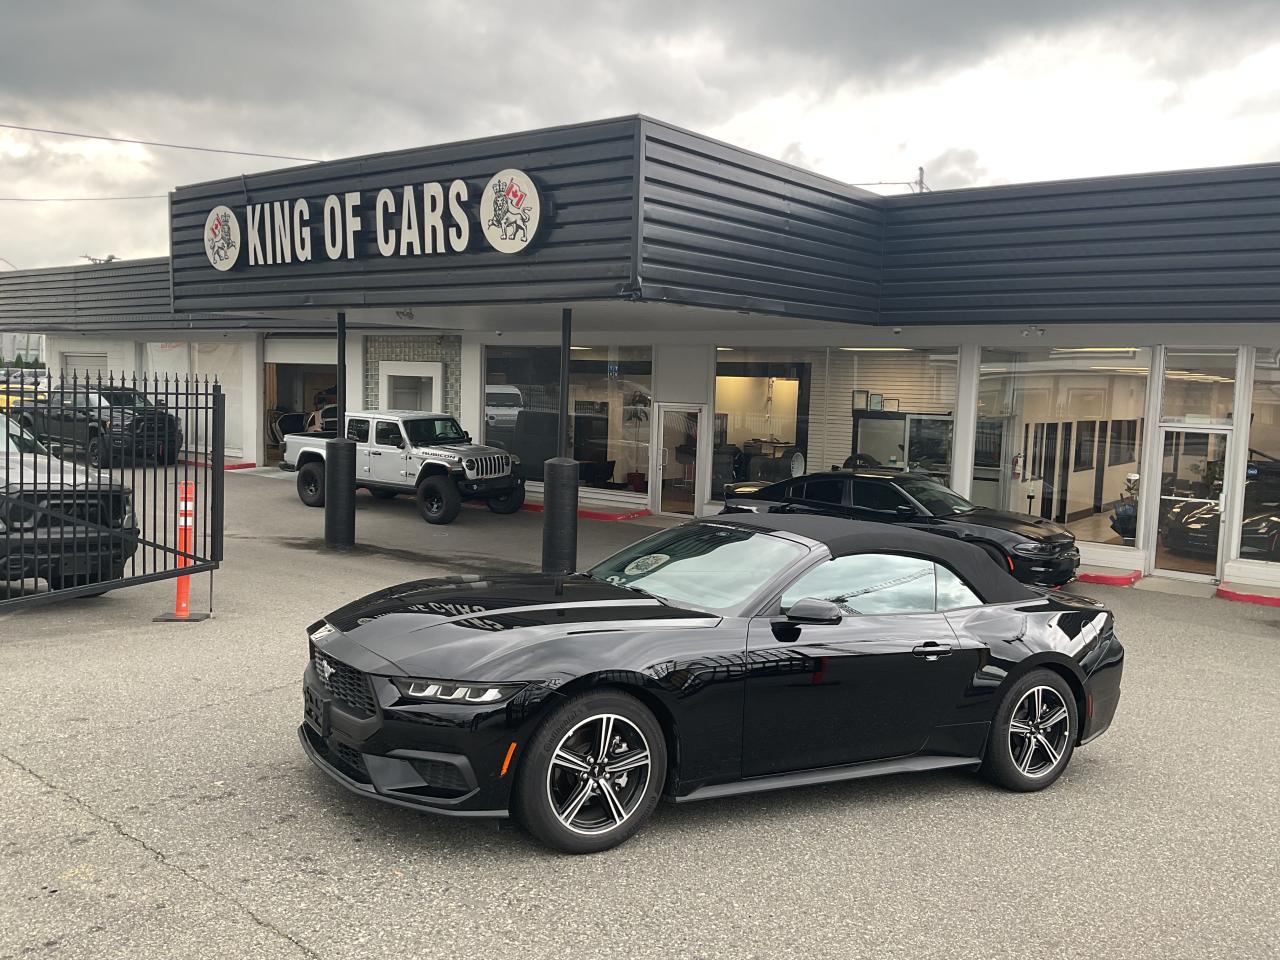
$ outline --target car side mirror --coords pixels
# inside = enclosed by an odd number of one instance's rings
[[[396,447],[402,450],[406,448],[406,440],[402,437],[396,441]]]
[[[907,504],[899,504],[895,509],[895,513],[898,517],[905,518],[910,518],[916,516],[916,512],[914,508]]]
[[[801,623],[830,624],[840,623],[843,616],[840,606],[833,601],[815,598],[802,598],[793,603],[787,612],[788,620]]]

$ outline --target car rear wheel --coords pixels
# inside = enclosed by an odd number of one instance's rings
[[[86,457],[89,465],[97,469],[104,469],[110,466],[109,442],[100,434],[96,434],[87,441]]]
[[[626,693],[611,690],[591,692],[574,698],[555,711],[529,742],[517,776],[515,811],[520,822],[534,837],[556,850],[576,854],[597,852],[611,848],[631,837],[651,815],[659,800],[666,776],[666,747],[663,732],[653,714],[639,701]]]
[[[420,514],[428,524],[447,524],[456,519],[461,509],[461,498],[456,485],[450,477],[435,475],[424,478],[417,487],[416,500]]]
[[[496,514],[512,514],[520,510],[525,500],[525,487],[517,486],[508,493],[498,497],[492,497],[487,501],[489,509]]]
[[[1078,735],[1078,717],[1075,697],[1066,680],[1052,670],[1033,670],[1013,685],[998,709],[983,764],[983,773],[988,779],[1011,790],[1027,792],[1043,789],[1053,783],[1068,766]]]
[[[305,505],[312,507],[323,507],[325,503],[325,471],[323,463],[312,461],[302,466],[298,471],[297,484],[297,490],[299,498]]]

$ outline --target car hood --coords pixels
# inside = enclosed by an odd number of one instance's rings
[[[679,608],[634,591],[583,576],[525,575],[487,578],[461,577],[410,582],[371,594],[332,612],[324,621],[340,632],[318,640],[316,645],[366,672],[454,680],[538,679],[565,644],[617,644],[626,633],[667,627],[714,626],[720,618],[703,612]]]
[[[452,443],[419,444],[414,447],[415,452],[423,453],[442,450],[462,458],[500,455],[508,452],[494,447],[466,442]]]
[[[87,488],[118,489],[120,484],[115,483],[109,473],[87,470],[79,465],[44,455],[11,453],[0,458],[0,485],[34,490]]]
[[[983,507],[953,516],[936,518],[944,522],[966,523],[989,527],[1009,532],[1034,540],[1053,540],[1074,539],[1073,534],[1062,525],[1040,517]]]

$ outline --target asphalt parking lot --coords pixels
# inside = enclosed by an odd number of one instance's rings
[[[512,829],[438,819],[352,797],[311,767],[296,744],[305,625],[341,602],[393,582],[450,571],[537,564],[541,517],[529,512],[506,518],[469,508],[450,528],[427,528],[407,502],[360,501],[358,536],[387,546],[339,554],[318,551],[322,513],[299,505],[289,484],[262,476],[229,476],[227,566],[218,575],[215,619],[178,627],[149,622],[172,601],[172,585],[162,583],[0,617],[0,957],[516,957],[1247,958],[1280,956],[1280,610],[1100,586],[1086,591],[1113,604],[1129,654],[1119,717],[1109,734],[1078,753],[1063,780],[1041,794],[1013,795],[964,774],[914,775],[660,809],[645,831],[616,851],[580,859],[552,855]],[[650,530],[639,524],[584,523],[582,557],[588,562]]]

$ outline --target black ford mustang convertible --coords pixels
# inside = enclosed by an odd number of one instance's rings
[[[661,531],[581,575],[430,579],[392,587],[347,605],[311,627],[301,743],[320,769],[351,790],[392,803],[461,817],[516,817],[533,835],[561,851],[590,852],[613,847],[639,829],[662,797],[678,802],[883,774],[949,768],[980,768],[993,781],[1016,791],[1040,790],[1061,775],[1075,748],[1104,732],[1118,707],[1123,655],[1110,612],[1092,601],[1028,589],[976,547],[912,530],[823,517],[762,514],[713,518]]]

